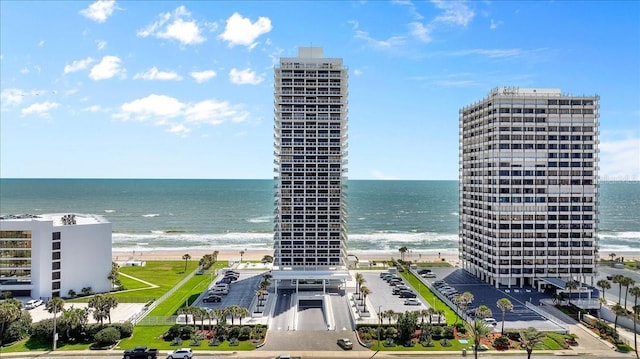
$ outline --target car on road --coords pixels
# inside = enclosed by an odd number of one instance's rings
[[[24,308],[28,310],[31,309],[33,309],[43,304],[43,301],[40,299],[31,299],[24,304]]]
[[[182,348],[174,350],[168,353],[166,357],[168,359],[190,359],[193,357],[193,353],[191,348]]]
[[[404,301],[404,305],[421,305],[421,302],[418,300],[414,298],[409,298]]]
[[[417,296],[417,294],[412,291],[408,291],[406,290],[404,291],[400,291],[399,296],[401,298],[416,298]]]
[[[158,353],[158,349],[148,348],[145,346],[138,346],[133,349],[128,349],[124,351],[123,356],[124,359],[153,359],[157,358]]]
[[[221,296],[217,295],[210,295],[206,297],[201,301],[206,302],[221,302],[222,298]]]
[[[349,338],[341,338],[337,340],[337,345],[341,347],[341,348],[345,350],[349,350],[353,349],[353,344]]]

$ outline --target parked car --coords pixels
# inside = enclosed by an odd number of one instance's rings
[[[174,350],[168,353],[166,357],[168,359],[190,359],[193,357],[193,353],[191,348],[182,348]]]
[[[435,273],[432,272],[428,272],[428,273],[421,274],[421,277],[426,278],[435,278],[437,277]]]
[[[392,291],[392,294],[397,295],[403,290],[410,290],[410,288],[408,286],[404,285],[398,285],[394,287]]]
[[[339,345],[342,349],[346,350],[350,350],[353,349],[353,344],[350,339],[346,338],[341,338],[337,340],[337,345]]]
[[[417,294],[412,291],[403,290],[405,291],[400,291],[399,296],[401,298],[416,298],[417,296]]]
[[[227,277],[225,278],[224,278],[216,282],[216,284],[229,284],[233,281],[229,278]]]
[[[414,298],[409,298],[404,301],[404,305],[421,305],[421,302],[418,300]]]
[[[43,301],[40,299],[31,299],[24,304],[24,308],[28,310],[33,309],[43,304]]]
[[[221,302],[222,298],[221,296],[217,295],[210,295],[206,297],[201,301],[206,302]]]
[[[229,292],[230,291],[226,288],[218,288],[210,290],[206,293],[209,295],[227,295]]]
[[[405,283],[401,280],[393,280],[389,282],[389,285],[392,286],[405,285]]]
[[[239,276],[231,275],[225,275],[223,279],[227,279],[227,278],[231,280],[231,281],[235,281],[239,279]]]
[[[433,285],[436,286],[443,285],[441,284],[445,284],[447,283],[443,280],[436,280],[438,281],[434,281]]]
[[[497,323],[496,319],[492,318],[486,318],[482,319],[483,324],[495,326],[497,325]]]

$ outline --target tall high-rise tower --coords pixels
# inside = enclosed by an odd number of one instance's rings
[[[459,113],[460,139],[459,157],[460,213],[459,244],[462,267],[494,286],[545,286],[543,278],[557,278],[593,284],[597,269],[598,253],[596,234],[598,207],[598,96],[574,96],[563,94],[559,89],[495,88],[483,99],[461,109]]]
[[[347,138],[347,69],[340,58],[324,58],[322,47],[300,47],[298,57],[280,59],[280,64],[275,70],[274,92],[275,122],[275,148],[276,196],[274,251],[274,279],[301,278],[300,274],[295,273],[304,271],[307,279],[333,279],[338,271],[346,272],[347,258],[346,206]]]

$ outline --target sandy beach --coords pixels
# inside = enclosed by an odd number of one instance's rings
[[[194,249],[192,250],[175,250],[171,249],[161,250],[137,251],[125,251],[114,249],[112,252],[112,256],[115,261],[124,261],[132,259],[143,260],[182,260],[183,254],[189,254],[193,260],[198,260],[206,254],[211,254],[213,250]],[[434,262],[444,260],[454,265],[459,262],[458,249],[443,249],[441,250],[410,250],[405,253],[405,260],[416,262]],[[400,259],[400,251],[355,251],[349,251],[349,255],[355,256],[360,260],[379,261],[384,260],[388,260],[392,258]],[[640,260],[640,250],[636,251],[631,250],[619,251],[612,251],[602,250],[599,254],[601,260],[611,260],[611,253],[615,254],[615,259],[624,258],[625,261],[630,260]],[[273,255],[273,250],[252,248],[244,250],[241,260],[250,261],[259,261],[266,255]],[[219,251],[218,260],[228,260],[239,261],[241,258],[240,252],[243,249],[224,249]]]
[[[134,251],[124,251],[113,249],[112,254],[114,261],[123,261],[132,259],[141,260],[182,260],[183,254],[189,254],[193,260],[198,260],[206,254],[211,254],[213,250],[194,249],[192,250],[176,250],[168,249],[164,250]],[[454,264],[458,262],[458,250],[447,249],[445,250],[421,250],[423,251],[411,250],[405,252],[405,260],[409,260],[419,262],[431,262],[444,260],[450,263]],[[397,259],[401,258],[399,251],[349,251],[349,255],[354,255],[360,260],[379,261],[393,258]],[[243,260],[252,261],[259,261],[266,255],[273,255],[273,250],[252,248],[244,250],[242,257]],[[218,252],[218,260],[240,260],[242,249],[225,249]]]

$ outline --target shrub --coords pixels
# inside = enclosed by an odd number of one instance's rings
[[[127,321],[128,322],[118,323],[113,323],[111,326],[117,329],[120,333],[120,337],[123,338],[127,338],[132,336],[134,326],[131,322]]]
[[[164,339],[168,341],[178,338],[185,340],[191,338],[195,330],[192,326],[186,325],[182,325],[176,324],[169,328],[169,329],[164,335]]]
[[[53,319],[44,319],[43,321],[36,322],[31,325],[31,334],[32,338],[42,341],[47,342],[52,340],[53,336]]]
[[[251,327],[247,326],[243,326],[240,330],[238,338],[240,340],[247,340],[250,338],[252,330]]]
[[[108,327],[101,330],[96,334],[94,338],[98,346],[109,346],[114,344],[120,340],[120,331],[116,328],[112,327]]]
[[[495,339],[493,344],[496,349],[508,349],[510,344],[509,339],[505,336],[500,336]]]
[[[240,327],[236,326],[234,326],[230,328],[228,333],[228,337],[233,338],[238,338],[240,334]]]
[[[443,328],[440,326],[433,326],[432,331],[432,337],[434,340],[438,340],[442,339],[443,335]]]
[[[440,345],[443,347],[448,347],[452,346],[451,341],[450,343],[449,339],[445,338],[440,341]]]
[[[31,328],[32,323],[30,315],[24,315],[21,319],[11,322],[6,328],[3,334],[2,339],[2,343],[12,343],[20,340],[25,338],[29,335]]]
[[[450,326],[448,326],[443,329],[443,331],[442,336],[447,339],[453,339],[455,338],[454,333],[454,327]]]

